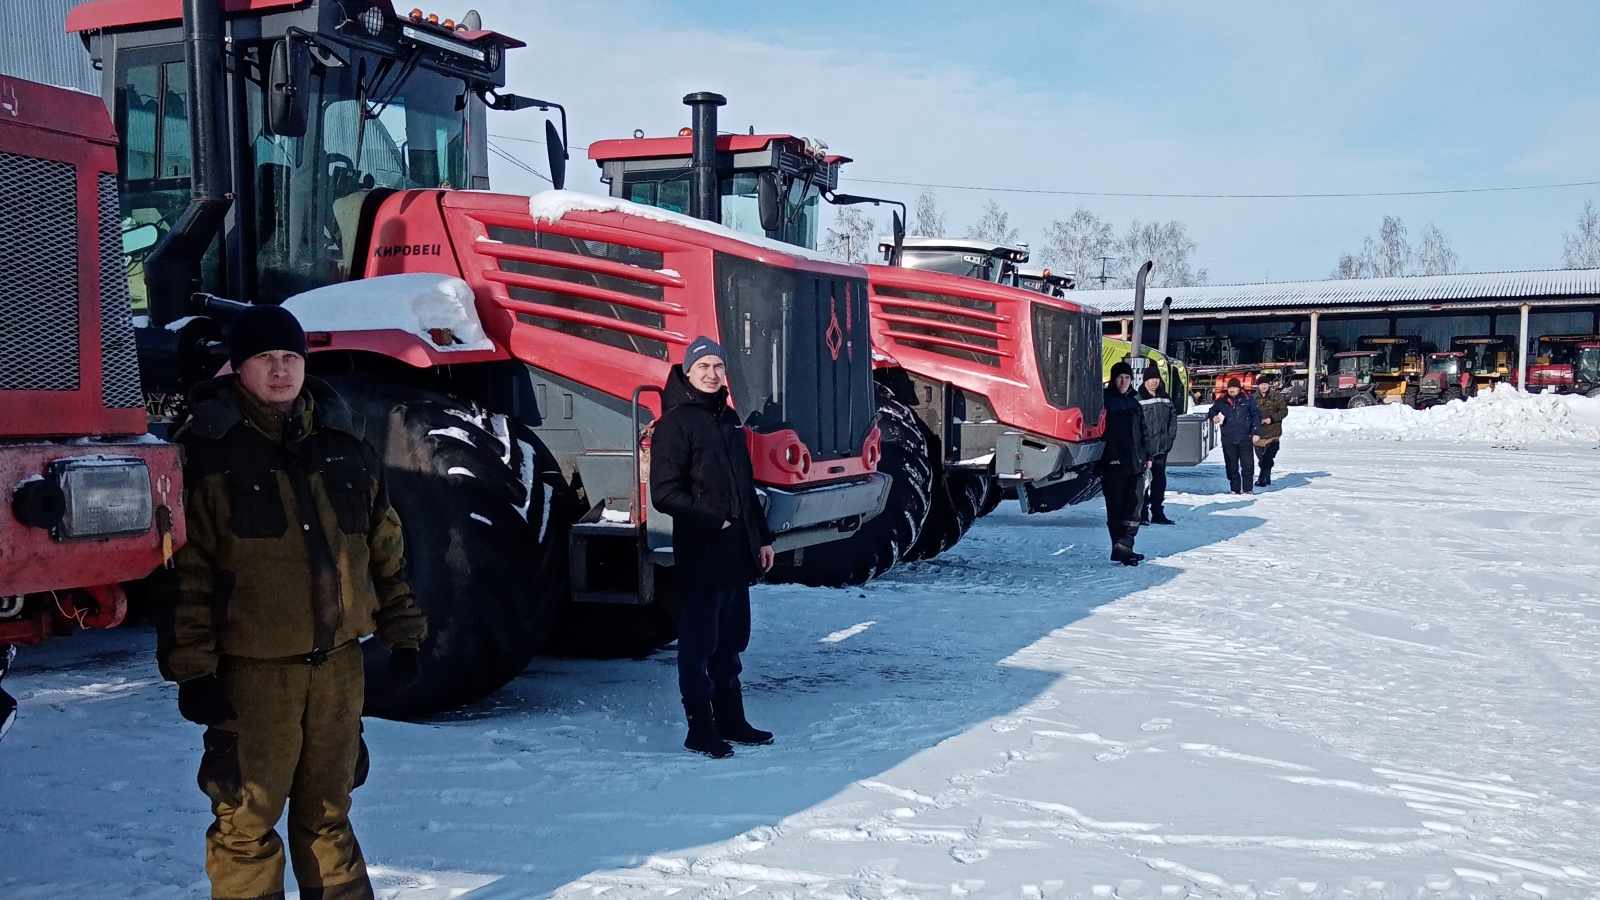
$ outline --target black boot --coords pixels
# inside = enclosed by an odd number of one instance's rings
[[[1163,509],[1157,509],[1152,511],[1151,522],[1157,525],[1173,525],[1176,523],[1166,516]]]
[[[1255,487],[1267,487],[1270,483],[1270,479],[1268,474],[1264,470],[1258,477],[1255,483]]]
[[[735,755],[732,747],[719,736],[714,720],[711,700],[694,703],[683,701],[688,723],[688,735],[684,744],[686,749],[717,759],[727,758]]]
[[[1132,551],[1131,547],[1121,544],[1117,544],[1113,546],[1110,557],[1113,562],[1117,562],[1127,566],[1133,567],[1138,565],[1140,557]]]
[[[718,734],[725,740],[734,743],[746,745],[765,745],[773,743],[774,737],[772,732],[757,729],[750,725],[745,716],[742,694],[737,690],[727,693],[719,693],[713,701],[714,720]]]
[[[1140,525],[1149,525],[1151,522],[1151,515],[1149,509],[1147,508],[1141,511],[1140,521]]]

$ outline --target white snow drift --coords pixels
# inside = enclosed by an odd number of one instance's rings
[[[1502,386],[1466,401],[1459,400],[1422,410],[1394,404],[1347,410],[1293,408],[1284,423],[1288,438],[1340,438],[1373,440],[1514,443],[1577,442],[1600,442],[1600,400],[1574,395],[1534,394],[1519,391],[1513,386]]]

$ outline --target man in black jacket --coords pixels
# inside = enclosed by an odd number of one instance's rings
[[[752,745],[772,743],[773,733],[753,728],[745,718],[740,681],[740,654],[748,647],[751,625],[749,589],[773,563],[773,539],[755,489],[744,429],[728,403],[725,352],[716,342],[702,335],[689,344],[681,367],[672,368],[664,391],[662,416],[655,426],[651,445],[650,494],[657,508],[673,517],[674,570],[681,595],[678,648],[679,685],[689,727],[685,748],[719,759],[734,755],[728,742]]]
[[[1106,417],[1105,446],[1099,465],[1106,506],[1107,524],[1112,542],[1111,560],[1135,567],[1144,557],[1133,550],[1143,499],[1143,482],[1150,463],[1145,437],[1140,403],[1132,387],[1133,375],[1129,364],[1123,361],[1112,365],[1110,383],[1105,387],[1104,404]]]
[[[1164,513],[1167,457],[1175,442],[1177,419],[1176,406],[1165,390],[1160,372],[1154,364],[1149,364],[1145,371],[1144,383],[1139,393],[1145,442],[1150,455],[1149,484],[1141,522],[1168,525],[1175,524]]]
[[[1254,460],[1253,438],[1261,436],[1262,416],[1259,406],[1249,394],[1243,392],[1239,378],[1229,378],[1224,395],[1216,400],[1210,411],[1210,416],[1220,427],[1225,467],[1232,494],[1253,494]]]

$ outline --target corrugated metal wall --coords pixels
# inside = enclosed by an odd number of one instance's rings
[[[67,11],[80,0],[0,0],[0,74],[67,88],[71,88],[97,95],[101,92],[100,73],[95,70],[79,36],[64,31]]]

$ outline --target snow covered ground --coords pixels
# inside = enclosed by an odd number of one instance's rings
[[[1562,433],[1552,411],[1462,442],[1454,419],[1528,412],[1482,402],[1420,414],[1294,412],[1275,487],[1253,499],[1229,496],[1217,465],[1173,472],[1175,528],[1146,528],[1138,545],[1151,559],[1137,570],[1110,565],[1098,504],[1030,518],[1002,507],[944,559],[900,569],[863,590],[758,589],[756,638],[746,661],[752,720],[779,733],[779,743],[718,762],[684,753],[671,652],[638,662],[542,661],[479,708],[426,724],[366,723],[374,773],[356,796],[356,827],[384,898],[902,897],[1600,897],[1600,448],[1585,422],[1600,423],[1600,402],[1561,403],[1576,424]],[[200,729],[178,720],[173,687],[159,683],[148,630],[85,634],[22,653],[7,683],[25,712],[0,752],[0,895],[8,899],[205,896],[201,851],[207,808],[194,783]]]

